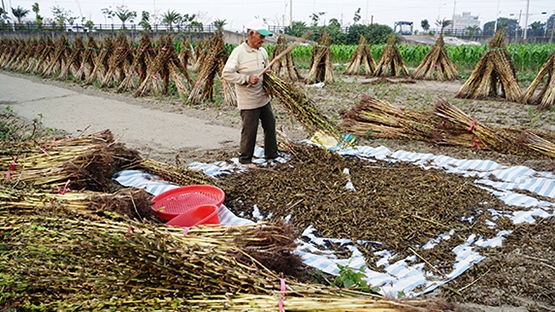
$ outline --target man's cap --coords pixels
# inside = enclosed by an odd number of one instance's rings
[[[247,29],[256,31],[260,34],[264,36],[272,36],[272,34],[268,29],[267,25],[264,23],[262,19],[255,19],[248,23],[246,27]]]

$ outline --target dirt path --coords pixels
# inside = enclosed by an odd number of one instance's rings
[[[142,102],[129,96],[115,96],[103,91],[94,92],[80,86],[73,86],[67,83],[57,83],[50,80],[41,80],[35,77],[26,77],[0,71],[0,109],[4,110],[8,105],[15,114],[28,120],[39,118],[45,127],[62,130],[75,137],[83,133],[89,134],[98,131],[109,129],[119,141],[149,157],[161,159],[170,159],[181,153],[192,156],[206,150],[227,148],[235,149],[239,140],[240,130],[236,127],[220,125],[217,122],[189,116],[180,112],[148,108],[155,103]],[[217,120],[217,113],[213,115]]]

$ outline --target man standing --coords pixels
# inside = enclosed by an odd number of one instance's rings
[[[267,51],[262,46],[266,36],[273,36],[260,18],[252,21],[246,26],[248,35],[247,41],[241,44],[234,49],[228,59],[223,70],[222,77],[236,86],[237,101],[242,121],[239,162],[246,167],[255,167],[252,163],[257,134],[259,119],[264,132],[264,158],[269,159],[274,159],[278,157],[276,134],[276,123],[270,102],[270,97],[263,87],[263,76],[259,74],[263,71],[269,60]]]

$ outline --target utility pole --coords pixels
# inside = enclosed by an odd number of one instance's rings
[[[518,39],[518,34],[520,23],[522,10],[519,11],[519,16],[517,26],[515,32],[515,43],[517,43]]]
[[[451,26],[451,30],[453,37],[455,34],[454,35],[455,20],[456,4],[456,0],[454,0],[453,12]]]
[[[530,0],[527,0],[526,14],[525,17],[525,23],[523,37],[523,43],[526,44],[527,34],[528,21],[529,11]]]

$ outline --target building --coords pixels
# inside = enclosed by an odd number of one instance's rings
[[[468,28],[466,27],[472,27],[476,26],[480,27],[480,23],[479,18],[478,16],[473,16],[472,17],[471,12],[463,12],[461,16],[460,14],[455,14],[453,18],[453,28],[455,31],[458,30],[464,30]]]

